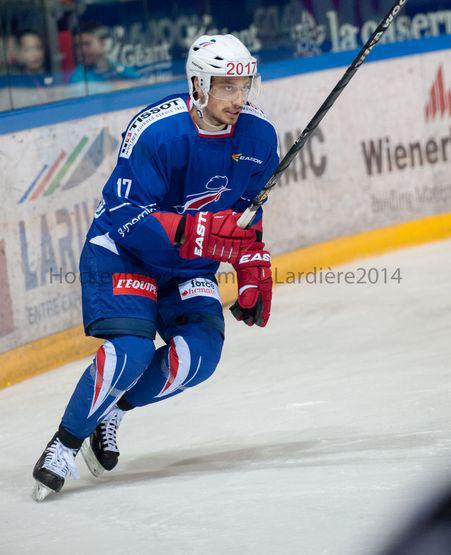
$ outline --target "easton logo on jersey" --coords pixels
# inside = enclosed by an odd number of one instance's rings
[[[225,176],[215,176],[209,180],[205,186],[206,191],[201,192],[189,195],[187,195],[187,201],[182,205],[173,206],[180,215],[189,210],[201,210],[210,203],[219,201],[223,193],[232,190],[227,187],[228,183],[228,178]]]
[[[235,153],[237,154],[232,154],[232,158],[235,162],[242,161],[248,161],[253,162],[259,165],[260,165],[264,162],[263,161],[257,158],[243,155],[242,153]]]

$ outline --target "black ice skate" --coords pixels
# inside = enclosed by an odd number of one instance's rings
[[[51,492],[59,492],[62,488],[67,477],[71,475],[78,479],[79,475],[74,460],[77,453],[78,449],[69,448],[62,444],[57,432],[48,444],[35,466],[33,470],[33,476],[36,481],[32,494],[32,498],[38,502],[43,501]]]
[[[99,477],[105,470],[110,471],[117,465],[120,453],[117,444],[116,436],[118,428],[125,412],[115,406],[112,410],[97,427],[93,434],[83,442],[81,449],[82,455],[90,471],[95,477]]]

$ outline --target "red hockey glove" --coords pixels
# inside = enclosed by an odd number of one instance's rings
[[[255,243],[249,251],[242,253],[238,261],[234,266],[237,272],[238,282],[238,299],[230,309],[234,317],[240,321],[244,321],[247,325],[251,326],[255,324],[261,327],[266,326],[270,316],[270,312],[272,293],[271,257],[268,251],[263,250],[265,243]]]
[[[245,230],[238,227],[237,222],[241,214],[235,213],[230,209],[215,213],[209,212],[199,212],[193,216],[189,214],[185,216],[184,241],[182,240],[179,252],[182,258],[191,259],[202,257],[224,262],[236,263],[241,252],[247,250],[256,240],[256,231],[252,229]]]

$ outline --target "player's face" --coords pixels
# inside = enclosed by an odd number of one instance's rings
[[[252,82],[249,77],[213,77],[207,106],[205,110],[210,119],[214,120],[218,124],[222,124],[226,125],[235,124],[249,95]]]

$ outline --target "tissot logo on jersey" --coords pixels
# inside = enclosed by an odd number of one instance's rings
[[[119,157],[130,158],[133,148],[141,135],[147,127],[156,121],[179,113],[188,111],[186,104],[182,98],[175,98],[145,111],[138,115],[132,122],[127,131],[122,144],[120,155]]]
[[[199,296],[209,297],[220,301],[219,293],[217,284],[213,281],[206,278],[196,278],[187,281],[179,285],[179,290],[182,301],[183,300]]]
[[[118,273],[113,275],[113,295],[134,295],[146,297],[156,301],[157,299],[157,285],[155,281],[149,277],[138,274]]]
[[[249,156],[246,156],[241,153],[235,153],[237,154],[232,154],[232,158],[235,162],[242,161],[247,161],[255,163],[259,165],[260,165],[264,162],[263,161],[257,158]]]

